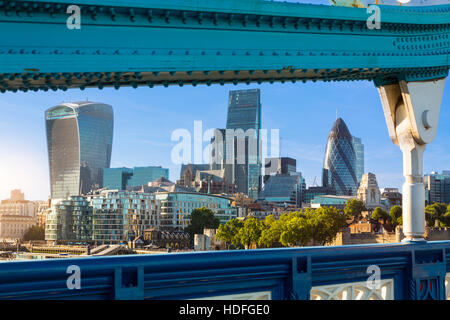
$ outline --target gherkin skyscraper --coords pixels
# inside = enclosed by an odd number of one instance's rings
[[[357,160],[352,137],[344,121],[339,117],[334,124],[328,137],[325,154],[322,179],[324,188],[325,187],[336,190],[336,195],[356,195],[358,184],[358,180],[356,170]]]

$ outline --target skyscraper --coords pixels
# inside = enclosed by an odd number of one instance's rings
[[[361,182],[361,180],[364,173],[364,146],[361,141],[361,138],[358,138],[354,136],[352,136],[352,143],[355,151],[356,159],[356,165],[355,170],[358,183],[359,185]]]
[[[83,102],[64,103],[46,110],[45,114],[49,162],[51,194],[52,199],[65,199],[69,197],[87,193],[102,186],[103,174],[103,169],[110,167],[113,133],[113,111],[110,105],[85,101]]]
[[[265,158],[264,174],[264,178],[263,180],[265,184],[271,175],[282,174],[288,174],[296,172],[296,159],[291,158],[287,157],[280,157],[276,158]]]
[[[328,137],[325,154],[322,179],[324,187],[328,187],[336,190],[336,195],[356,195],[358,184],[358,180],[356,174],[356,155],[351,135],[344,121],[339,117],[334,124]]]
[[[259,147],[261,123],[261,114],[260,89],[252,89],[250,90],[238,90],[229,92],[228,112],[226,128],[228,132],[234,129],[234,142],[231,150],[224,152],[227,156],[231,156],[233,160],[232,169],[232,183],[236,184],[238,192],[244,193],[256,199],[261,187],[261,164]],[[229,138],[225,137],[228,143]],[[223,147],[226,148],[226,142]],[[231,151],[232,155],[227,152]]]

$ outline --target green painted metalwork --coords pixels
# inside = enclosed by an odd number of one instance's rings
[[[378,85],[403,79],[413,81],[442,78],[448,76],[450,44],[450,5],[423,7],[405,7],[381,6],[381,29],[369,29],[366,22],[371,15],[366,9],[252,0],[166,0],[132,1],[118,0],[36,1],[0,1],[0,28],[2,35],[0,46],[0,91],[54,90],[71,88],[104,87],[170,85],[244,83],[313,81],[372,80]],[[68,5],[79,5],[81,12],[81,29],[69,29],[66,24],[71,14],[66,13]]]

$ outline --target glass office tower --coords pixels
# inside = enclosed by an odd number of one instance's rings
[[[355,170],[358,183],[358,186],[361,182],[361,180],[364,173],[364,146],[361,141],[361,138],[358,138],[354,136],[352,136],[352,143],[355,151],[356,161],[356,165]]]
[[[133,187],[145,185],[158,179],[162,177],[168,179],[169,177],[169,169],[158,166],[149,166],[145,167],[134,167],[133,169],[129,168],[105,168],[103,172],[103,188],[114,190],[127,190],[127,187]]]
[[[261,187],[261,176],[260,145],[261,114],[260,89],[252,89],[250,90],[238,90],[229,92],[228,111],[226,129],[232,129],[235,133],[234,138],[233,155],[232,176],[233,180],[230,182],[237,185],[237,190],[250,196],[256,199]],[[237,130],[243,129],[244,135],[240,136]]]
[[[113,133],[113,111],[110,105],[85,101],[81,102],[65,103],[49,109],[45,113],[50,175],[51,197],[55,199],[66,199],[70,196],[85,194],[102,186],[103,174],[103,169],[110,167]]]
[[[358,180],[356,174],[356,155],[352,141],[352,137],[344,121],[339,117],[334,124],[328,138],[325,154],[322,179],[324,187],[328,187],[336,190],[336,195],[356,195],[358,184]]]

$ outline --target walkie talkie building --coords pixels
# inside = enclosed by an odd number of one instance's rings
[[[49,163],[51,194],[52,199],[65,199],[71,196],[81,195],[102,187],[103,169],[110,167],[113,133],[113,110],[110,105],[85,101],[83,102],[64,103],[46,110],[45,115]]]
[[[356,195],[358,185],[358,181],[356,173],[356,155],[351,135],[344,121],[339,117],[334,124],[328,138],[325,154],[322,179],[324,187],[328,187],[335,190],[337,195]]]

